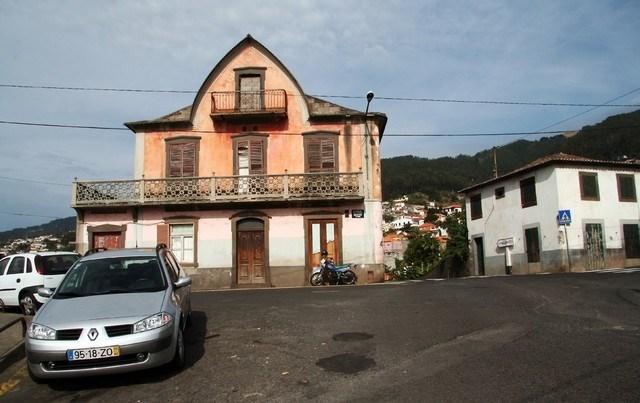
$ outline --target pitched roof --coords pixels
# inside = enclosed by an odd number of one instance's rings
[[[190,117],[192,105],[188,105],[178,110],[166,115],[160,117],[155,119],[138,121],[124,123],[128,128],[134,132],[136,128],[144,126],[160,126],[166,124],[191,124]]]
[[[608,167],[634,169],[640,169],[640,164],[635,162],[627,162],[592,159],[576,155],[563,153],[556,153],[550,155],[544,156],[533,161],[519,168],[497,177],[481,182],[460,190],[459,193],[468,193],[488,185],[519,175],[534,171],[543,167],[551,165],[586,165],[602,167]]]

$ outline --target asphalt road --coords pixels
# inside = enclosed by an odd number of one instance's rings
[[[404,401],[640,401],[640,272],[623,272],[476,278],[366,286],[202,292],[193,295],[194,325],[187,334],[187,368],[178,374],[160,370],[110,377],[59,382],[48,385],[36,385],[27,378],[23,360],[0,375],[0,400],[9,402],[86,401],[146,402],[237,401]]]

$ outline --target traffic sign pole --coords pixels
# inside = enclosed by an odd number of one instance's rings
[[[568,236],[566,226],[566,224],[563,224],[565,236],[565,240],[566,246],[567,256],[569,268],[569,271],[571,271],[571,262],[570,253]]]

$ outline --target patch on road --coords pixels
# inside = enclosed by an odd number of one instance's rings
[[[335,334],[332,338],[336,341],[342,341],[346,342],[367,340],[373,338],[374,336],[370,334],[362,332],[346,332],[344,333]]]
[[[341,354],[321,359],[316,362],[316,365],[328,371],[346,374],[354,374],[366,370],[375,366],[376,364],[375,360],[362,355],[350,353]]]

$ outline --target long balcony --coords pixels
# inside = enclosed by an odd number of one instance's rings
[[[73,183],[72,207],[138,206],[143,205],[192,204],[206,204],[248,202],[319,200],[355,200],[364,198],[364,190],[362,172],[342,173],[287,174],[277,175],[225,176],[102,181],[79,181]]]
[[[220,120],[278,120],[287,116],[287,95],[285,89],[270,89],[272,90],[252,91],[240,91],[212,92],[211,113],[212,118]]]

